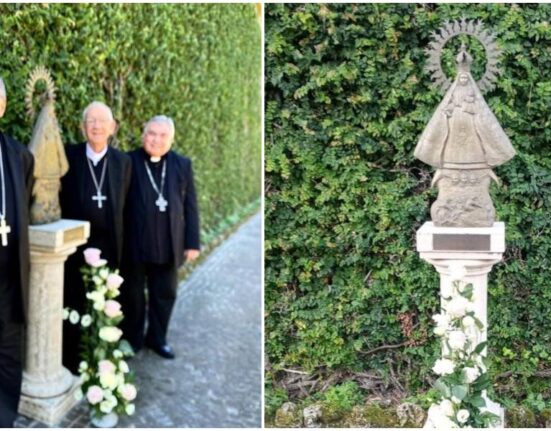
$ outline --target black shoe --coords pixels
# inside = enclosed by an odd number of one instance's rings
[[[160,356],[166,359],[174,359],[175,355],[173,350],[170,345],[166,344],[160,346],[150,345],[149,344],[145,346],[152,350]]]

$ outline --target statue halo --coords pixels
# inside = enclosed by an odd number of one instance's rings
[[[431,76],[434,85],[444,91],[448,89],[452,82],[445,74],[441,66],[441,56],[444,45],[452,38],[462,34],[466,34],[475,38],[484,46],[486,55],[486,65],[484,74],[481,79],[476,82],[481,91],[488,91],[492,89],[500,71],[498,65],[498,59],[500,52],[495,39],[495,35],[484,28],[482,21],[470,20],[463,18],[460,20],[448,21],[437,31],[431,34],[433,39],[425,51],[428,57],[428,59],[425,69]]]
[[[27,114],[31,119],[35,116],[35,111],[33,105],[33,98],[35,87],[37,82],[42,80],[45,81],[46,87],[46,100],[54,102],[55,98],[55,85],[51,76],[50,72],[43,66],[37,66],[33,71],[30,76],[27,82],[26,87],[25,103],[27,110]]]

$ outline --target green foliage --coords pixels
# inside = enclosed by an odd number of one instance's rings
[[[363,399],[360,389],[356,383],[352,381],[348,381],[344,383],[333,387],[324,393],[323,400],[325,404],[339,410],[344,411],[351,410],[353,406],[360,403]]]
[[[550,380],[533,376],[536,371],[550,368],[551,262],[551,66],[551,5],[459,4],[267,4],[266,9],[266,154],[265,254],[266,348],[275,385],[284,368],[299,368],[312,372],[322,369],[355,371],[372,369],[387,377],[393,370],[410,394],[430,388],[431,366],[440,354],[439,341],[432,334],[430,316],[439,310],[438,273],[415,252],[415,231],[430,218],[428,209],[436,194],[430,187],[431,168],[412,157],[420,134],[443,96],[430,85],[430,77],[423,71],[430,35],[448,19],[482,19],[498,36],[503,74],[485,97],[518,153],[515,159],[495,170],[504,184],[491,190],[498,217],[507,227],[505,260],[489,274],[489,335],[490,375],[498,396],[522,400],[531,392],[542,392]],[[485,65],[481,46],[474,44],[475,78]],[[444,70],[451,70],[456,41],[444,48]],[[402,348],[370,350],[404,343]],[[403,324],[408,315],[414,327]]]
[[[284,389],[280,388],[273,389],[268,387],[265,392],[265,408],[266,416],[271,417],[275,415],[277,409],[284,403],[288,400],[288,394]]]
[[[259,196],[261,171],[260,108],[261,38],[259,25],[253,5],[119,4],[32,4],[5,4],[0,6],[0,43],[3,47],[0,65],[8,94],[8,108],[1,128],[26,144],[30,139],[33,123],[25,116],[24,87],[31,71],[38,65],[43,65],[50,70],[58,90],[56,108],[64,143],[74,143],[82,140],[79,124],[84,107],[93,100],[101,100],[111,106],[120,126],[117,138],[120,149],[127,150],[140,146],[141,127],[151,116],[163,113],[174,118],[176,126],[175,149],[193,159],[204,233],[210,231],[223,219]]]

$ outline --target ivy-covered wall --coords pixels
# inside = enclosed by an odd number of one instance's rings
[[[434,378],[431,368],[439,353],[439,342],[432,333],[431,315],[439,309],[438,275],[415,251],[415,231],[430,218],[429,208],[437,193],[429,187],[433,169],[413,158],[414,146],[443,95],[431,85],[430,77],[423,71],[430,34],[450,19],[480,19],[498,36],[502,73],[495,89],[484,95],[518,153],[513,160],[495,170],[502,181],[501,187],[491,186],[499,221],[505,221],[507,250],[503,262],[495,266],[489,277],[489,353],[496,397],[506,403],[528,400],[551,405],[551,5],[487,4],[284,4],[266,5],[266,131],[265,231],[267,402],[314,393],[324,386],[314,380],[337,382],[351,378],[369,387],[358,373],[365,370],[384,380],[386,387],[414,395],[428,389]],[[474,76],[480,79],[485,63],[482,44],[464,36],[474,57]],[[442,67],[450,74],[454,74],[454,58],[462,38],[445,45]],[[308,373],[301,385],[296,383],[297,370]]]
[[[83,140],[79,125],[84,107],[93,100],[101,100],[111,106],[120,126],[117,138],[119,149],[128,150],[139,146],[142,126],[150,117],[162,113],[174,118],[176,126],[175,149],[193,159],[198,189],[203,231],[209,231],[244,205],[258,198],[261,190],[261,30],[253,4],[213,4],[209,5],[163,4],[57,4],[0,5],[0,74],[7,84],[8,108],[0,127],[24,143],[29,143],[33,123],[25,116],[24,88],[30,73],[37,65],[43,65],[50,70],[58,90],[56,107],[64,143],[75,143]]]

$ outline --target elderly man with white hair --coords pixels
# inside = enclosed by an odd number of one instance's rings
[[[102,102],[94,101],[87,106],[83,113],[82,131],[87,141],[78,144],[66,146],[66,153],[69,164],[69,170],[62,180],[60,199],[63,218],[85,220],[92,224],[88,243],[79,248],[76,253],[70,256],[65,266],[64,305],[83,313],[86,302],[85,289],[79,269],[85,264],[82,252],[85,248],[92,247],[100,249],[109,266],[115,268],[120,266],[123,246],[123,213],[131,177],[131,162],[127,155],[108,144],[117,127],[111,109]],[[79,326],[65,322],[63,336],[63,364],[74,374],[78,372],[81,332]]]
[[[170,317],[176,296],[178,267],[185,261],[192,261],[198,257],[200,248],[198,211],[191,160],[171,150],[175,132],[173,119],[160,114],[149,120],[144,127],[142,138],[143,148],[130,152],[133,172],[125,221],[126,226],[124,262],[122,274],[126,281],[120,299],[125,317],[121,324],[125,337],[137,351],[144,345],[166,359],[173,359],[175,355],[166,338]],[[144,340],[146,307],[144,290],[147,286],[148,293],[148,326]]]
[[[28,233],[30,196],[32,188],[34,159],[29,150],[7,134],[0,132],[0,428],[12,427],[17,415],[22,379],[22,354],[23,330],[28,293],[30,265]],[[0,78],[0,119],[4,114],[7,102],[6,88]]]

